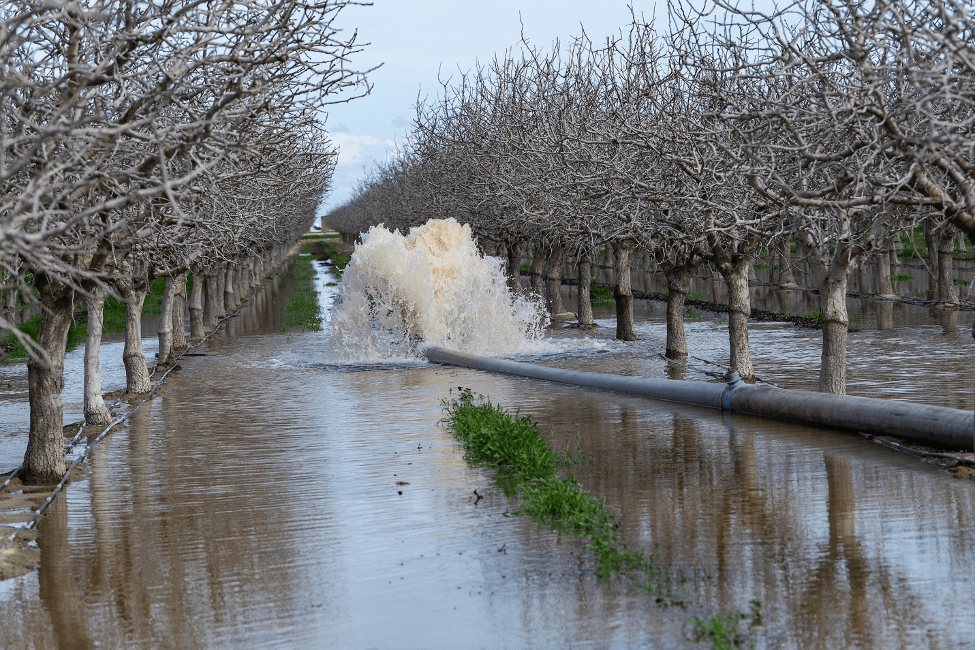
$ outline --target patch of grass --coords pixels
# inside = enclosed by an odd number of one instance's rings
[[[2,332],[0,336],[0,347],[10,349],[2,361],[6,364],[28,358],[27,350],[11,332]],[[66,350],[70,351],[84,341],[87,333],[87,324],[72,321],[69,327]],[[19,330],[36,340],[38,335],[41,318],[41,314],[37,313],[18,325]]]
[[[320,331],[322,323],[317,295],[312,282],[315,272],[311,259],[298,257],[294,261],[295,265],[293,276],[294,285],[291,296],[285,306],[284,311],[284,318],[281,329],[283,334],[288,328],[299,327],[306,331]]]
[[[527,263],[525,264],[520,264],[519,268],[520,268],[521,271],[531,271],[531,265]]]
[[[351,255],[341,253],[330,248],[327,248],[328,255],[332,261],[339,270],[345,269],[351,259]]]
[[[708,620],[703,621],[697,617],[692,617],[694,641],[699,642],[708,639],[716,650],[732,650],[743,646],[748,639],[748,631],[762,624],[761,602],[754,599],[751,603],[751,614],[729,611],[719,612]],[[747,632],[741,629],[741,622],[749,620]]]
[[[696,292],[692,292],[687,295],[688,300],[689,299],[703,301],[705,300],[705,296],[702,294]]]
[[[656,597],[656,602],[663,605],[683,604],[683,597],[676,592],[685,577],[658,566],[656,556],[640,550],[629,550],[615,534],[619,526],[614,513],[605,503],[580,486],[569,469],[582,461],[579,445],[574,455],[568,441],[566,450],[558,455],[548,449],[535,422],[528,416],[511,415],[499,406],[494,406],[481,395],[476,397],[471,390],[462,388],[455,398],[443,402],[447,417],[442,420],[465,446],[465,459],[472,465],[490,468],[495,471],[495,481],[509,498],[520,497],[521,503],[515,515],[527,515],[561,535],[570,534],[584,539],[586,548],[594,553],[596,574],[603,580],[615,575]]]
[[[124,331],[125,319],[125,305],[114,297],[110,296],[106,298],[103,309],[103,333]]]
[[[906,273],[898,273],[890,276],[891,282],[900,283],[914,280],[915,278],[912,274]]]
[[[902,245],[902,250],[898,253],[900,257],[916,257],[917,255],[925,257],[927,254],[927,247],[925,239],[924,226],[920,225],[915,227],[912,232],[912,236],[906,233],[901,233],[900,238]]]
[[[606,287],[591,287],[590,294],[590,300],[592,305],[599,306],[608,304],[614,302],[613,290]]]
[[[125,314],[125,304],[112,296],[108,296],[105,301],[103,312],[103,332],[124,332]],[[142,315],[158,315],[161,311],[161,306],[165,284],[165,278],[160,277],[150,283],[149,290],[144,301]],[[187,275],[187,296],[189,296],[192,288],[191,275]]]
[[[760,270],[765,270],[770,268],[770,266],[763,262],[758,262],[753,265],[755,269]]]
[[[817,320],[820,318],[820,309],[803,313],[799,316],[802,318]]]
[[[701,318],[701,313],[693,310],[687,310],[683,315],[683,319],[688,320],[696,320]]]
[[[160,277],[153,280],[150,284],[149,289],[144,302],[142,313],[144,315],[155,315],[160,313],[163,294],[164,290],[165,278]]]
[[[961,278],[954,277],[953,280],[953,284],[956,286],[967,286],[969,285],[971,281]]]

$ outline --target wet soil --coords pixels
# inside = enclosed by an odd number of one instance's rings
[[[906,453],[845,433],[462,369],[432,366],[342,367],[327,355],[326,333],[277,334],[288,280],[275,278],[247,309],[164,384],[159,394],[99,446],[38,524],[35,569],[0,584],[0,625],[4,647],[424,647],[695,647],[691,618],[749,609],[751,600],[760,600],[765,621],[748,640],[757,648],[856,647],[974,647],[974,486]],[[573,469],[579,482],[617,511],[623,541],[655,552],[663,566],[686,575],[686,608],[663,608],[622,581],[598,582],[588,550],[512,514],[518,506],[493,485],[486,471],[470,469],[454,436],[439,426],[442,398],[463,385],[513,410],[534,415],[553,449],[580,448],[585,461]],[[920,306],[888,330],[864,328],[850,337],[850,393],[973,408],[973,348],[965,315],[946,326]],[[612,306],[594,314],[603,326],[592,332],[560,326],[547,332],[554,345],[530,359],[539,363],[628,374],[671,376],[663,351],[663,306],[649,301],[636,310],[637,343],[613,341]],[[820,333],[779,323],[750,323],[758,373],[779,385],[806,388],[817,381]],[[14,467],[23,455],[26,387],[12,368],[0,383],[0,468]],[[702,380],[726,359],[724,325],[705,318],[688,323],[691,358],[677,375]],[[80,417],[80,355],[72,352],[66,367],[66,421]],[[121,385],[121,342],[103,350],[106,390]],[[315,278],[325,307],[335,291],[325,268]]]

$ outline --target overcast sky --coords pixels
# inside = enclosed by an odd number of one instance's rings
[[[490,62],[493,56],[520,43],[520,12],[525,33],[531,43],[548,49],[557,38],[562,42],[579,33],[582,24],[594,41],[599,41],[628,24],[631,18],[627,0],[495,0],[483,2],[432,0],[374,0],[373,6],[344,8],[337,22],[346,31],[358,30],[360,41],[371,44],[351,62],[360,70],[382,63],[382,67],[369,77],[374,87],[370,96],[330,108],[327,124],[333,142],[341,150],[331,192],[320,212],[324,214],[351,198],[353,188],[373,162],[385,160],[402,140],[410,127],[418,96],[434,98],[440,89],[437,77],[472,69],[477,61]],[[654,12],[654,0],[633,0],[634,9],[650,18]]]

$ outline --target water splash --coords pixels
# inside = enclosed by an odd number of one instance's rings
[[[482,355],[512,354],[538,350],[548,319],[542,301],[537,298],[514,295],[508,288],[500,259],[479,254],[469,225],[462,225],[453,219],[433,220],[411,230],[407,237],[377,225],[363,236],[344,272],[337,306],[330,322],[330,336],[339,353],[348,360],[365,361],[416,358],[423,347],[436,346]]]

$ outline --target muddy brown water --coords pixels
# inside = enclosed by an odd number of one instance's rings
[[[751,600],[761,601],[764,620],[749,640],[758,648],[961,648],[974,646],[974,485],[910,457],[844,433],[462,369],[432,366],[337,370],[323,353],[323,333],[278,333],[285,291],[264,290],[223,333],[201,348],[208,356],[192,357],[127,424],[94,449],[82,472],[41,519],[35,541],[41,559],[36,570],[0,584],[0,648],[430,647],[709,647],[693,641],[692,617],[705,618],[724,610],[749,611]],[[488,471],[468,468],[460,445],[438,423],[443,398],[460,385],[534,416],[554,449],[569,444],[594,457],[576,470],[579,481],[618,512],[625,542],[657,553],[663,566],[690,576],[683,586],[687,606],[665,608],[620,580],[596,581],[589,551],[510,513],[517,507],[493,487]],[[850,392],[974,408],[974,355],[968,327],[943,328],[918,309],[908,325],[853,334],[850,343]],[[537,362],[660,377],[668,370],[658,354],[665,330],[657,305],[638,312],[639,343],[615,343],[608,312],[595,333],[553,328],[548,336],[562,342]],[[766,322],[750,328],[759,374],[784,385],[806,387],[817,379],[819,333]],[[16,368],[7,367],[0,381],[0,470],[18,465],[25,443],[26,411]],[[713,317],[689,322],[690,354],[722,364],[725,330]],[[66,421],[77,420],[80,409],[80,358],[76,350],[68,360]],[[120,382],[119,343],[105,346],[106,391]],[[690,360],[689,379],[706,379],[709,364]],[[331,292],[323,273],[318,279],[325,305]]]

